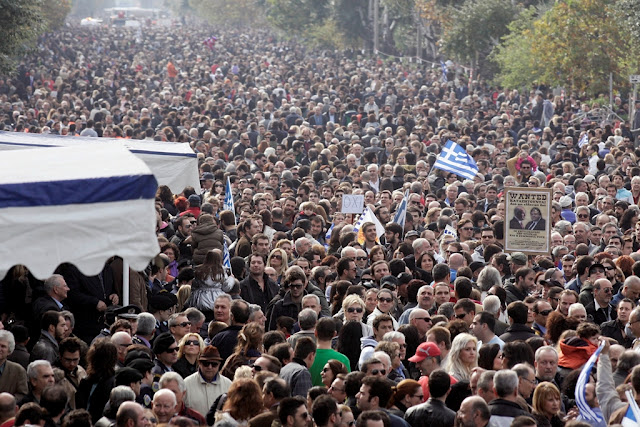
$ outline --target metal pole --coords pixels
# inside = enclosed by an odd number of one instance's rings
[[[374,20],[374,54],[377,55],[379,50],[379,0],[374,0],[374,8],[373,12]]]
[[[610,101],[609,105],[610,109],[613,109],[613,75],[614,74],[610,73],[609,80],[609,90],[610,94],[609,99],[610,97]]]
[[[130,290],[129,292],[130,287],[129,278],[129,262],[123,258],[123,299],[122,303],[123,307],[129,306],[129,300],[130,300],[129,296]]]
[[[632,132],[634,129],[635,107],[635,105],[637,98],[637,83],[633,83],[633,92],[632,99],[630,103],[630,113],[629,128]]]
[[[418,59],[418,63],[422,62],[421,61],[421,37],[422,39],[421,24],[419,14],[417,11],[416,16],[416,32],[417,36],[416,43],[416,56]]]

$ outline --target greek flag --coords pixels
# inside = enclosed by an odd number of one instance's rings
[[[325,248],[327,248],[329,247],[329,243],[332,235],[332,231],[334,227],[334,223],[332,223],[330,227],[327,231],[325,237]]]
[[[580,148],[581,148],[586,144],[588,143],[588,133],[586,132],[584,132],[578,143],[579,147]]]
[[[233,197],[231,187],[230,180],[228,176],[225,192],[225,198],[223,204],[223,210],[230,210],[234,215],[235,222],[237,223],[237,220],[235,216],[235,210]]]
[[[628,389],[625,393],[627,397],[629,403],[629,407],[621,423],[622,427],[637,427],[640,423],[640,409],[639,409],[632,392]]]
[[[590,407],[586,401],[585,392],[586,386],[589,381],[591,371],[595,363],[605,344],[603,340],[598,348],[592,355],[584,366],[579,376],[576,386],[575,393],[576,403],[579,409],[581,417],[588,422],[600,423],[604,421],[601,414],[596,413],[593,408]],[[633,425],[637,426],[635,421]]]
[[[442,61],[440,61],[442,72],[442,82],[446,83],[448,82],[447,75],[447,69],[446,64]]]
[[[433,166],[434,168],[438,168],[445,171],[450,172],[468,179],[473,180],[478,172],[478,168],[472,157],[460,146],[449,139]]]
[[[396,223],[400,225],[404,228],[406,217],[407,206],[409,193],[409,190],[407,190],[404,197],[402,201],[399,205],[397,209],[392,222]]]
[[[358,241],[361,245],[365,241],[363,232],[361,229],[362,225],[366,222],[371,222],[375,224],[377,236],[378,238],[383,235],[385,231],[384,227],[373,213],[369,208],[370,207],[365,207],[363,212],[356,223],[354,224],[353,231],[358,234]]]
[[[226,241],[227,240],[224,240],[223,249],[223,267],[226,268],[231,269],[230,259],[230,255]]]
[[[444,236],[448,235],[453,237],[457,239],[457,233],[455,229],[450,225],[447,224],[442,234]]]

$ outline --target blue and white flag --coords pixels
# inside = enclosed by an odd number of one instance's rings
[[[621,423],[622,427],[637,427],[640,423],[640,410],[633,394],[629,389],[625,393],[627,397],[629,403],[629,407]]]
[[[228,176],[225,192],[225,198],[223,204],[223,210],[230,210],[234,215],[234,220],[237,225],[237,222],[234,204],[233,196],[229,177]]]
[[[329,247],[329,243],[332,235],[332,231],[334,227],[334,223],[333,222],[327,231],[325,237],[325,248],[327,248]]]
[[[588,134],[589,133],[585,132],[580,139],[578,143],[579,147],[580,148],[581,148],[586,144],[588,143]]]
[[[447,75],[447,69],[446,64],[442,61],[440,61],[442,72],[442,82],[446,83],[448,82]]]
[[[407,190],[403,199],[399,205],[397,209],[392,222],[396,223],[400,225],[404,228],[406,219],[407,206],[408,202],[409,190]]]
[[[581,417],[588,422],[600,423],[605,421],[604,420],[601,415],[588,405],[585,394],[586,390],[586,386],[589,381],[591,371],[606,342],[602,341],[599,347],[592,355],[584,366],[580,374],[576,385],[575,394],[576,404],[579,409]]]
[[[478,168],[476,163],[470,155],[460,146],[449,139],[433,166],[434,167],[463,177],[472,180],[474,179],[478,172]]]
[[[231,269],[230,259],[230,255],[227,244],[226,240],[224,240],[223,247],[223,267],[226,268]]]
[[[448,235],[453,237],[457,239],[457,234],[456,230],[450,225],[448,223],[443,231],[442,236],[446,236]]]
[[[354,225],[353,230],[355,232],[358,234],[358,241],[360,244],[364,243],[364,235],[361,229],[362,225],[367,222],[370,222],[374,224],[376,228],[376,233],[378,238],[383,235],[385,231],[384,227],[373,213],[367,205],[364,209],[358,220]]]

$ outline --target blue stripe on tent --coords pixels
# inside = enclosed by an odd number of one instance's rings
[[[166,156],[181,157],[196,158],[198,154],[194,153],[183,153],[167,152],[144,150],[139,150],[129,149],[130,152],[134,153],[155,155]],[[43,147],[47,148],[64,147],[59,145],[51,145],[31,143],[18,143],[12,142],[0,141],[0,145],[18,146],[33,147]]]
[[[133,153],[148,154],[155,155],[168,156],[179,157],[183,157],[196,158],[198,154],[194,153],[184,153],[166,152],[152,151],[142,150],[138,150],[130,149],[129,151]]]
[[[142,199],[154,199],[157,188],[157,181],[153,175],[136,175],[132,176],[122,176],[53,181],[6,184],[0,184],[0,208],[23,207],[55,206],[77,204],[89,204],[113,202]]]

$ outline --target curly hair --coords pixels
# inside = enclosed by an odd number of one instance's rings
[[[102,338],[95,341],[93,345],[89,349],[87,356],[87,375],[91,378],[108,378],[115,375],[115,367],[118,359],[117,356],[117,349],[114,343],[113,344],[109,338]]]
[[[248,420],[259,414],[263,408],[263,400],[262,393],[256,381],[248,378],[240,378],[233,381],[227,393],[228,398],[223,407],[223,411],[228,411],[229,415],[236,421]]]
[[[581,322],[578,319],[570,317],[566,317],[561,313],[554,311],[548,316],[546,325],[547,331],[546,338],[554,344],[556,344],[564,331],[570,329],[575,330]]]

